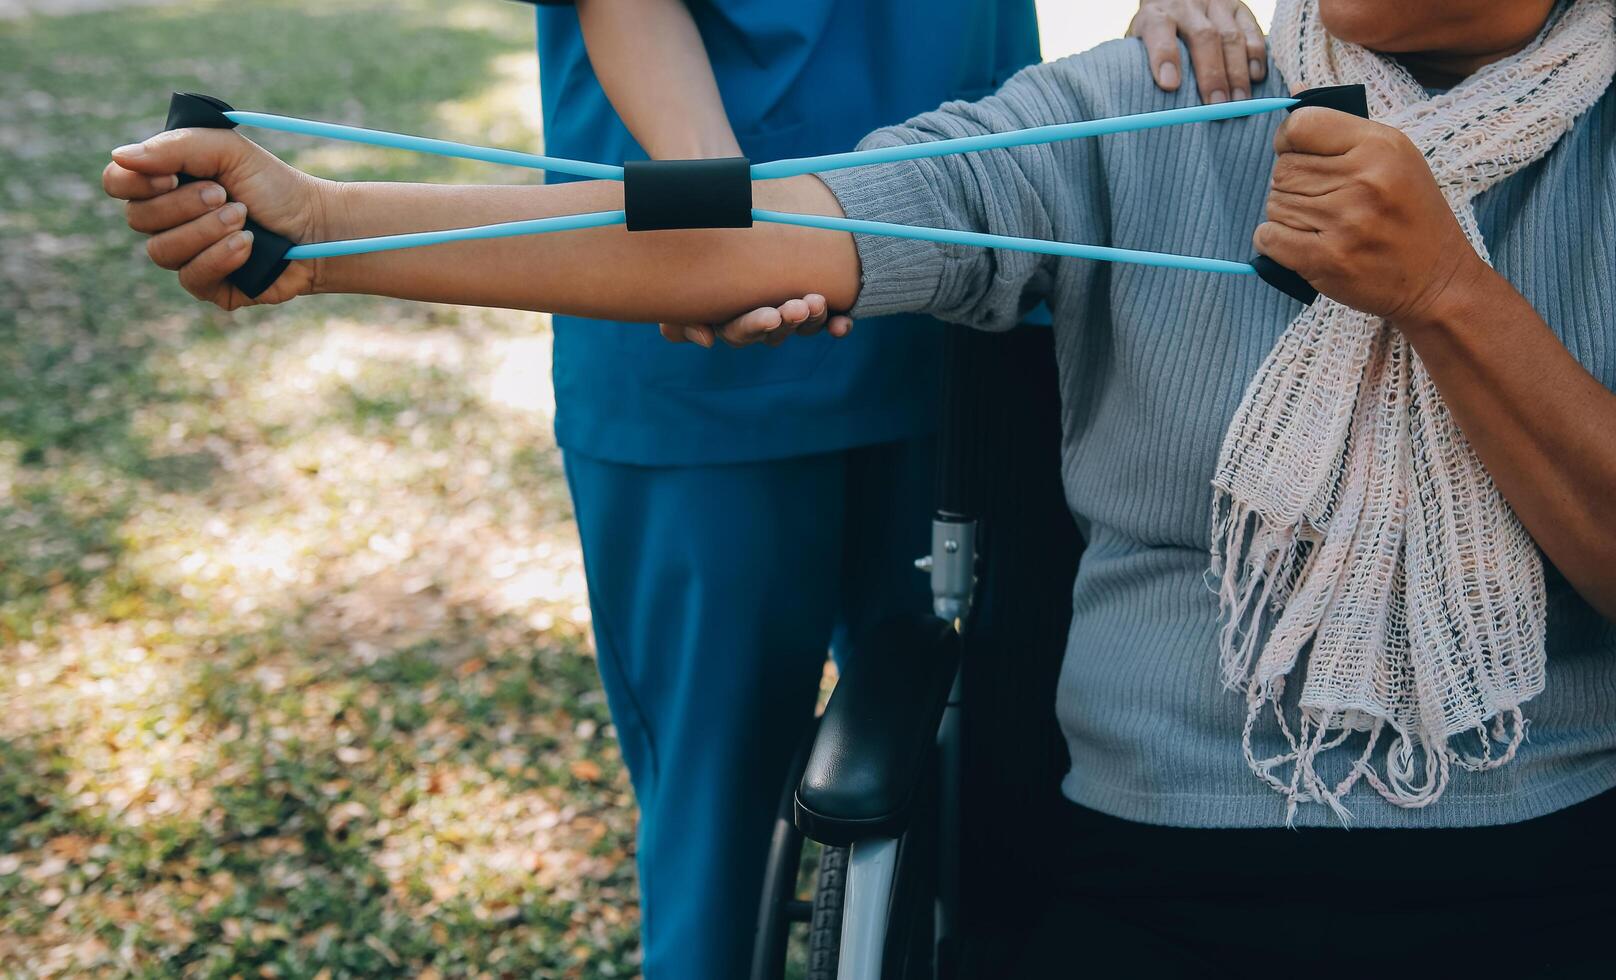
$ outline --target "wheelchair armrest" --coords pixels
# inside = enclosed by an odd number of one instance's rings
[[[860,839],[901,835],[935,743],[937,730],[958,667],[961,639],[951,625],[930,615],[888,619],[860,645],[829,699],[794,800],[796,826],[805,836],[830,846],[845,846]]]

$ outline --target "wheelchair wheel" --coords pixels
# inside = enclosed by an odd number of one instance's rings
[[[826,862],[823,847],[807,843],[794,824],[793,800],[817,729],[817,720],[805,737],[786,776],[775,818],[754,941],[751,980],[796,980],[810,976],[835,977],[840,938],[841,892],[846,855]],[[826,972],[811,975],[801,936],[793,943],[793,927],[805,927],[810,948],[829,951]],[[800,883],[812,881],[813,894],[805,897]],[[834,908],[834,915],[816,916],[817,907]],[[819,870],[828,863],[827,872]]]
[[[938,842],[932,780],[928,780],[909,826],[898,840],[895,874],[887,901],[887,922],[881,961],[881,980],[932,980],[947,976],[947,965],[939,961],[936,946],[936,921]],[[837,980],[849,861],[854,849],[822,848],[814,898],[814,927],[810,940],[808,980]]]
[[[805,980],[836,980],[838,972],[847,865],[850,850],[840,847],[823,847],[820,851],[815,878]]]
[[[793,800],[814,734],[810,732],[785,782],[775,822],[754,944],[751,980],[837,980],[849,852],[848,847],[825,847],[805,839],[794,825]],[[934,969],[937,840],[936,836],[935,777],[925,780],[910,827],[900,839],[882,968],[883,980],[929,980],[940,975]],[[807,935],[792,943],[793,926],[805,927]],[[804,885],[811,881],[811,897]]]

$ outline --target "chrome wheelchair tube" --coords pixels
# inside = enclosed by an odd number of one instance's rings
[[[961,895],[961,813],[963,758],[961,723],[962,675],[957,671],[939,727],[937,739],[939,764],[937,893],[934,911],[934,936],[938,949],[949,948],[957,925]]]
[[[838,962],[838,980],[881,980],[881,976],[889,910],[897,866],[899,843],[894,837],[857,841],[851,845],[845,890],[842,938]]]

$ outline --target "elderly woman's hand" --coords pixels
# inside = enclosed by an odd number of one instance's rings
[[[1292,113],[1275,135],[1276,158],[1264,222],[1253,235],[1256,250],[1299,273],[1322,293],[1350,307],[1388,319],[1405,329],[1428,320],[1453,290],[1490,271],[1468,242],[1419,150],[1400,130],[1325,108],[1307,107]]]
[[[811,336],[823,331],[838,339],[850,334],[853,323],[848,316],[830,313],[825,296],[810,294],[800,299],[793,299],[777,307],[764,307],[717,326],[701,324],[659,324],[661,335],[673,343],[692,342],[711,349],[716,336],[735,348],[762,342],[775,347],[794,336]]]
[[[126,220],[133,230],[148,235],[147,254],[156,265],[178,273],[179,284],[198,299],[232,310],[247,305],[280,303],[313,290],[316,264],[294,261],[267,291],[255,298],[246,295],[225,278],[248,261],[252,234],[243,227],[249,214],[263,226],[282,230],[302,241],[326,240],[336,185],[304,174],[232,130],[183,129],[161,133],[142,142],[118,147],[102,173],[105,193],[126,202]],[[183,172],[201,179],[182,185],[176,176]]]
[[[1217,103],[1248,98],[1254,84],[1267,76],[1267,54],[1263,33],[1251,11],[1238,0],[1142,0],[1126,35],[1144,40],[1153,76],[1161,89],[1175,92],[1183,81],[1178,40],[1181,36],[1188,46],[1202,102]]]

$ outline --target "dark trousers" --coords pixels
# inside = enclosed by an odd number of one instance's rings
[[[1616,969],[1616,790],[1533,821],[1492,827],[1456,829],[1258,829],[1210,830],[1160,827],[1124,821],[1067,803],[1067,824],[1050,866],[1050,902],[1014,977],[1405,977],[1417,970],[1433,977],[1511,973],[1518,977],[1607,977]]]

